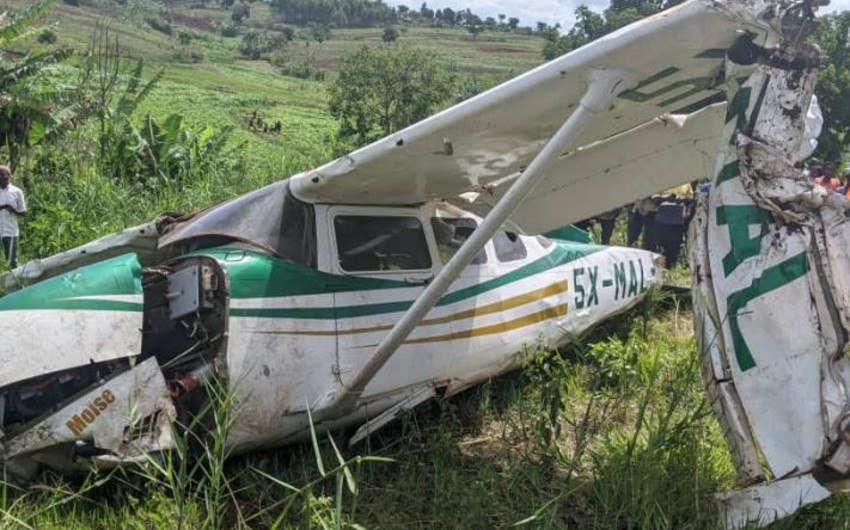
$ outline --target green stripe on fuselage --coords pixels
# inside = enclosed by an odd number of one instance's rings
[[[101,297],[135,295],[141,296],[143,292],[141,283],[142,269],[136,254],[126,254],[77,269],[9,294],[0,299],[0,311],[21,310],[77,310],[100,311],[143,311],[143,304],[128,301],[97,299]]]
[[[235,299],[251,299],[286,296],[313,295],[412,287],[408,282],[350,276],[332,275],[255,252],[222,248],[203,253],[217,259],[227,267],[231,282],[231,296]],[[453,304],[565,264],[608,248],[603,246],[579,244],[557,244],[550,253],[507,274],[447,294],[440,299],[438,306]],[[230,308],[230,315],[238,317],[289,318],[296,319],[332,319],[349,318],[406,311],[414,301],[403,301],[336,307],[302,308]],[[241,256],[237,261],[233,259],[233,252],[239,252]]]

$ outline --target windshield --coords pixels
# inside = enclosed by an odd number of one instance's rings
[[[313,267],[316,263],[316,236],[314,211],[313,207],[294,198],[289,191],[288,182],[284,181],[270,185],[199,213],[189,220],[178,225],[160,239],[160,248],[180,243],[192,250],[225,244],[234,240],[260,247],[284,258]]]

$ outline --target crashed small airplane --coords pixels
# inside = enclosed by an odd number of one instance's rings
[[[700,203],[689,236],[695,317],[707,388],[729,443],[744,489],[720,495],[729,527],[767,523],[830,495],[850,473],[850,366],[844,352],[850,321],[850,229],[847,199],[812,187],[797,168],[820,57],[805,41],[813,30],[817,3],[762,0],[692,0],[616,32],[336,161],[184,219],[166,218],[24,266],[0,279],[9,293],[0,300],[0,311],[17,325],[3,328],[0,379],[0,456],[9,467],[25,471],[41,464],[59,469],[134,461],[172,446],[171,426],[204,407],[204,380],[222,380],[233,395],[234,419],[226,441],[235,452],[278,445],[304,436],[309,427],[308,410],[320,428],[361,424],[353,438],[360,439],[405,409],[438,395],[449,395],[517,366],[522,345],[540,340],[556,346],[593,323],[628,308],[661,279],[656,255],[642,251],[561,242],[535,236],[686,182],[710,177],[712,190]]]

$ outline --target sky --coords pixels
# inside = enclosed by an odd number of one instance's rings
[[[521,26],[535,26],[538,21],[546,22],[550,24],[560,23],[566,29],[573,25],[575,9],[580,5],[585,4],[595,11],[601,11],[610,4],[610,0],[430,0],[426,0],[429,8],[434,9],[449,7],[456,10],[468,8],[483,18],[489,16],[497,18],[498,14],[504,14],[508,17],[519,17]],[[820,11],[825,12],[841,11],[850,9],[850,0],[832,0],[831,5]],[[423,0],[386,0],[386,4],[393,5],[403,4],[419,10]]]

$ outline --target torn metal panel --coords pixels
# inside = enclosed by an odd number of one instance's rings
[[[794,121],[788,114],[761,119],[759,110],[773,108],[771,95],[784,100],[788,94],[770,90],[771,80],[784,77],[763,65],[746,83],[731,94],[726,136],[733,139],[725,154],[708,203],[707,247],[713,249],[708,258],[717,310],[714,320],[723,323],[724,344],[733,379],[752,428],[770,467],[777,476],[811,469],[820,455],[825,434],[821,410],[821,366],[823,354],[819,333],[821,320],[814,307],[806,304],[794,304],[790,311],[788,300],[807,300],[811,298],[808,275],[817,273],[810,265],[808,250],[812,244],[810,232],[781,224],[771,215],[777,207],[760,197],[756,188],[747,185],[746,174],[751,171],[752,158],[742,157],[740,147],[748,143],[736,135],[740,122],[756,121],[755,136],[763,128],[769,131],[790,130],[796,124],[802,131],[801,112]],[[803,135],[788,134],[794,148],[784,147],[784,153],[796,152]],[[815,76],[809,75],[807,83],[813,87]],[[798,97],[804,102],[807,95],[803,90]],[[781,117],[789,124],[775,124]],[[771,169],[776,170],[775,156]]]
[[[5,459],[22,456],[55,446],[76,441],[88,441],[96,448],[106,450],[121,458],[137,456],[153,451],[173,448],[171,425],[176,417],[176,412],[169,396],[164,377],[155,359],[150,358],[122,374],[100,384],[49,416],[8,440],[4,440],[2,449]]]
[[[0,313],[6,321],[16,324],[4,327],[2,335],[4,347],[0,353],[0,387],[23,380],[71,368],[140,354],[142,346],[143,303],[141,266],[135,255],[130,254],[103,261],[58,276],[0,298]]]
[[[396,404],[384,412],[365,423],[360,427],[349,440],[349,445],[352,446],[365,439],[391,422],[403,411],[412,409],[428,400],[433,398],[436,394],[435,386],[430,384],[419,388],[415,388],[404,394],[404,397]]]
[[[149,223],[126,229],[118,233],[106,236],[73,249],[44,258],[29,261],[13,270],[0,274],[0,291],[7,293],[16,291],[27,285],[50,278],[83,266],[124,254],[133,253],[137,255],[142,263],[146,265],[157,261],[161,254],[157,249],[158,239],[164,221],[158,220]]]
[[[702,366],[704,384],[715,414],[720,420],[741,484],[751,484],[765,480],[765,473],[759,461],[758,449],[732,378],[722,332],[722,323],[717,318],[717,310],[707,249],[706,230],[708,219],[707,202],[703,196],[698,203],[696,213],[689,228],[688,241],[690,266],[694,276],[692,291],[695,333]]]
[[[741,490],[726,492],[718,496],[722,511],[725,516],[727,529],[738,529],[751,526],[762,527],[768,525],[781,518],[788,516],[804,506],[824,500],[830,496],[830,492],[809,474],[754,486]]]
[[[850,438],[846,437],[850,397],[847,360],[843,354],[850,318],[845,279],[848,275],[850,228],[845,213],[850,203],[844,197],[813,186],[796,166],[806,139],[804,120],[811,103],[819,60],[816,50],[804,44],[806,21],[795,21],[792,4],[756,1],[718,4],[769,28],[768,42],[780,43],[779,33],[791,26],[802,32],[782,42],[783,49],[762,48],[743,36],[730,50],[726,69],[730,81],[724,138],[727,144],[720,152],[709,198],[700,205],[691,234],[691,260],[695,299],[695,323],[706,368],[707,386],[744,483],[762,480],[764,476],[789,477],[720,496],[730,527],[738,528],[750,521],[763,525],[828,496],[827,483],[850,471]],[[767,463],[764,473],[757,473],[758,455]]]

